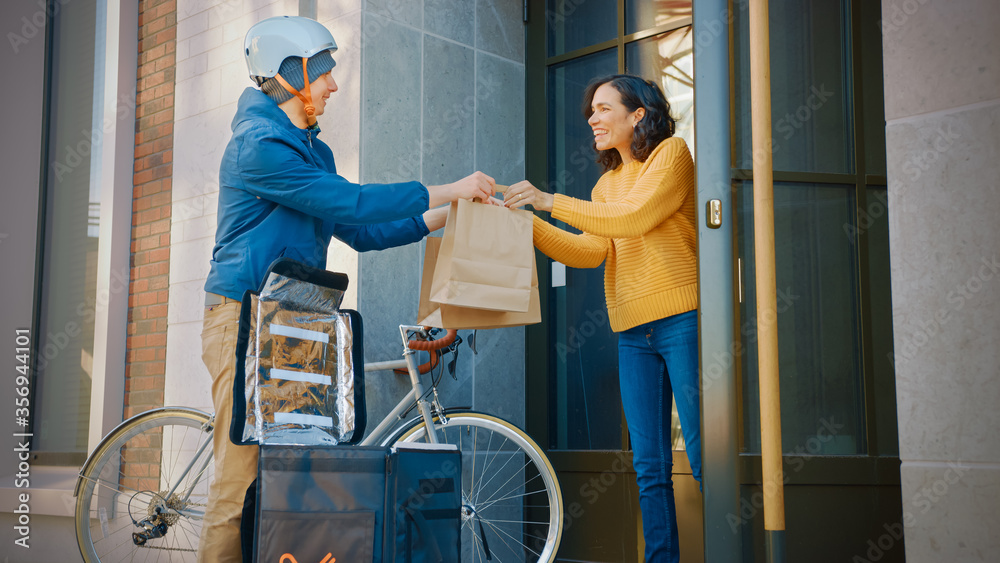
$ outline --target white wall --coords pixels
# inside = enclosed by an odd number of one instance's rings
[[[882,0],[894,344],[906,557],[908,562],[1000,561],[997,508],[1000,500],[1000,364],[1000,212],[1000,38],[1000,5],[994,0],[936,2],[929,0]]]

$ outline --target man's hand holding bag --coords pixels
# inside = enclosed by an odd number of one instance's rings
[[[444,236],[440,238],[427,237],[418,315],[418,324],[443,328],[466,329],[483,329],[539,323],[541,319],[535,256],[532,240],[532,216],[530,212],[464,201],[452,204]],[[497,287],[496,280],[487,280],[486,284],[475,281],[473,289],[463,287],[461,274],[469,268],[466,264],[457,268],[441,265],[445,259],[444,252],[450,236],[452,250],[456,247],[456,237],[461,238],[459,254],[468,253],[478,257],[489,256],[493,245],[503,244],[504,251],[499,253],[499,257],[489,258],[491,270],[501,270],[509,268],[512,272],[502,272],[498,279],[509,280],[511,285],[523,285],[523,274],[519,269],[526,263],[528,267],[527,307],[524,311],[496,310],[503,302],[519,307],[522,297],[520,289],[503,286],[492,296],[487,294],[490,286]],[[476,302],[470,307],[434,302],[432,296],[435,278],[442,282],[437,289],[446,291],[440,298],[450,299],[446,289],[450,287],[467,302],[473,292],[492,309],[484,308],[484,303]],[[471,209],[470,221],[458,220],[463,209]],[[478,222],[484,215],[496,217]],[[484,276],[476,275],[473,280],[483,280]]]
[[[430,290],[430,301],[440,304],[498,311],[525,313],[529,309],[532,286],[531,280],[534,261],[532,238],[532,216],[530,212],[460,200],[451,205]]]

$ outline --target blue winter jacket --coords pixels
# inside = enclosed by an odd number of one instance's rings
[[[268,266],[278,257],[289,257],[312,266],[325,268],[328,244],[334,236],[358,251],[385,249],[421,240],[429,231],[421,215],[429,207],[428,190],[419,182],[356,185],[337,174],[333,155],[328,146],[317,138],[319,127],[304,130],[295,126],[277,104],[257,89],[248,87],[239,99],[237,113],[232,123],[233,135],[224,152],[220,171],[217,231],[210,270],[205,286],[206,291],[237,299],[248,289],[257,289]]]

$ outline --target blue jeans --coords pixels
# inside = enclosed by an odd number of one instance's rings
[[[701,482],[700,410],[699,396],[697,314],[695,310],[640,325],[619,334],[619,373],[622,401],[631,439],[634,467],[637,473],[645,543],[645,558],[648,563],[679,562],[679,542],[672,480],[671,411],[671,397],[675,396],[683,435],[694,478]]]

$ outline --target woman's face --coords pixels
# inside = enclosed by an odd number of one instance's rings
[[[588,121],[593,131],[597,150],[602,150],[618,149],[624,163],[631,162],[631,147],[634,125],[644,114],[644,108],[637,108],[634,112],[630,112],[622,102],[619,92],[608,82],[598,87],[594,94],[591,106],[592,114]]]

